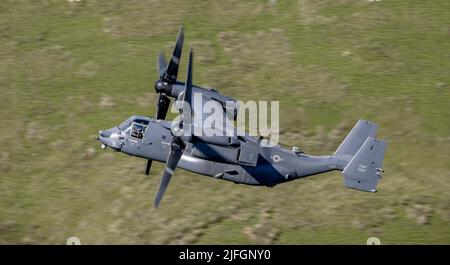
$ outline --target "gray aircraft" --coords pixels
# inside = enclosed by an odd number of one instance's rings
[[[200,87],[192,84],[192,66],[193,54],[190,50],[186,82],[179,82],[177,78],[184,37],[184,31],[180,29],[170,63],[166,64],[163,53],[159,54],[158,67],[160,78],[155,84],[155,89],[158,94],[156,117],[132,116],[119,125],[107,130],[99,131],[98,139],[102,144],[102,148],[109,147],[116,151],[143,158],[147,160],[146,174],[148,175],[153,161],[165,163],[165,169],[154,202],[154,207],[157,208],[177,167],[199,174],[243,184],[272,187],[280,183],[335,170],[342,171],[345,187],[370,192],[376,192],[378,182],[381,177],[386,142],[376,139],[377,124],[360,119],[337,149],[333,155],[317,156],[307,155],[297,147],[287,148],[277,145],[269,145],[265,138],[251,136],[245,133],[217,136],[194,135],[195,120],[193,110],[196,103],[193,97],[193,93],[200,93],[204,100],[213,100],[222,107],[226,120],[236,120],[239,105],[233,98],[222,95],[217,90]],[[181,118],[176,127],[173,122],[164,120],[170,104],[170,97],[174,98]],[[225,127],[236,129],[230,121]]]

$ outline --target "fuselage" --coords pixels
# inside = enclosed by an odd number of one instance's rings
[[[278,145],[268,145],[264,140],[247,135],[240,137],[231,145],[221,144],[228,141],[213,141],[214,143],[206,142],[194,137],[188,144],[177,167],[200,174],[237,183],[253,185],[273,186],[280,183],[337,169],[341,169],[343,162],[338,160],[335,156],[312,156],[290,150]],[[157,120],[143,116],[132,116],[120,125],[105,131],[100,132],[99,139],[104,145],[126,154],[165,163],[170,151],[172,139],[171,122],[163,120]]]

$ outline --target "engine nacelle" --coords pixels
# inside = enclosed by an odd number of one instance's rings
[[[207,143],[216,145],[221,146],[231,146],[236,147],[240,146],[240,142],[236,137],[226,136],[194,136],[197,138],[201,141]]]

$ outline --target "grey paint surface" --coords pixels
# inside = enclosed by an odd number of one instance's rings
[[[296,179],[334,170],[343,171],[352,159],[356,153],[347,153],[340,155],[338,150],[335,155],[317,156],[312,156],[302,153],[298,154],[289,149],[279,146],[267,146],[262,142],[254,137],[246,135],[240,142],[240,147],[222,146],[208,143],[197,139],[188,144],[178,165],[179,167],[189,171],[208,176],[244,184],[253,185],[271,186]],[[138,140],[116,127],[100,132],[99,139],[105,145],[127,154],[160,162],[165,163],[170,149],[170,145],[173,136],[170,131],[170,122],[141,116],[131,116],[128,121],[140,119],[150,122],[142,140]],[[367,137],[375,136],[373,130],[367,130],[364,124],[374,125],[360,119],[341,146],[346,146],[352,151],[351,145],[359,146],[361,141],[372,139]],[[384,153],[385,143],[376,139],[378,144],[371,149],[379,151],[375,156],[368,154],[359,163],[363,166],[370,166],[375,162],[375,168],[381,168],[381,163]],[[256,163],[254,164],[239,160],[239,153],[252,151],[256,158]],[[354,179],[370,179],[378,181],[376,171],[358,175],[353,169],[352,174]],[[368,191],[374,191],[373,186],[369,189],[362,187],[361,190]],[[368,150],[362,149],[361,156],[365,155]],[[345,171],[350,172],[350,168]]]

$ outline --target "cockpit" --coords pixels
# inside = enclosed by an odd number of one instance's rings
[[[141,141],[145,138],[145,133],[148,133],[149,128],[149,119],[143,116],[136,116],[136,115],[129,118],[118,126],[112,128],[107,130],[103,130],[99,131],[98,140],[102,141],[102,148],[110,147],[117,150],[121,150],[127,142],[123,139],[128,139],[134,141]]]
[[[128,136],[133,139],[142,140],[148,127],[149,121],[145,119],[139,118],[135,116],[133,116],[118,126],[118,128],[122,131],[124,135]]]

